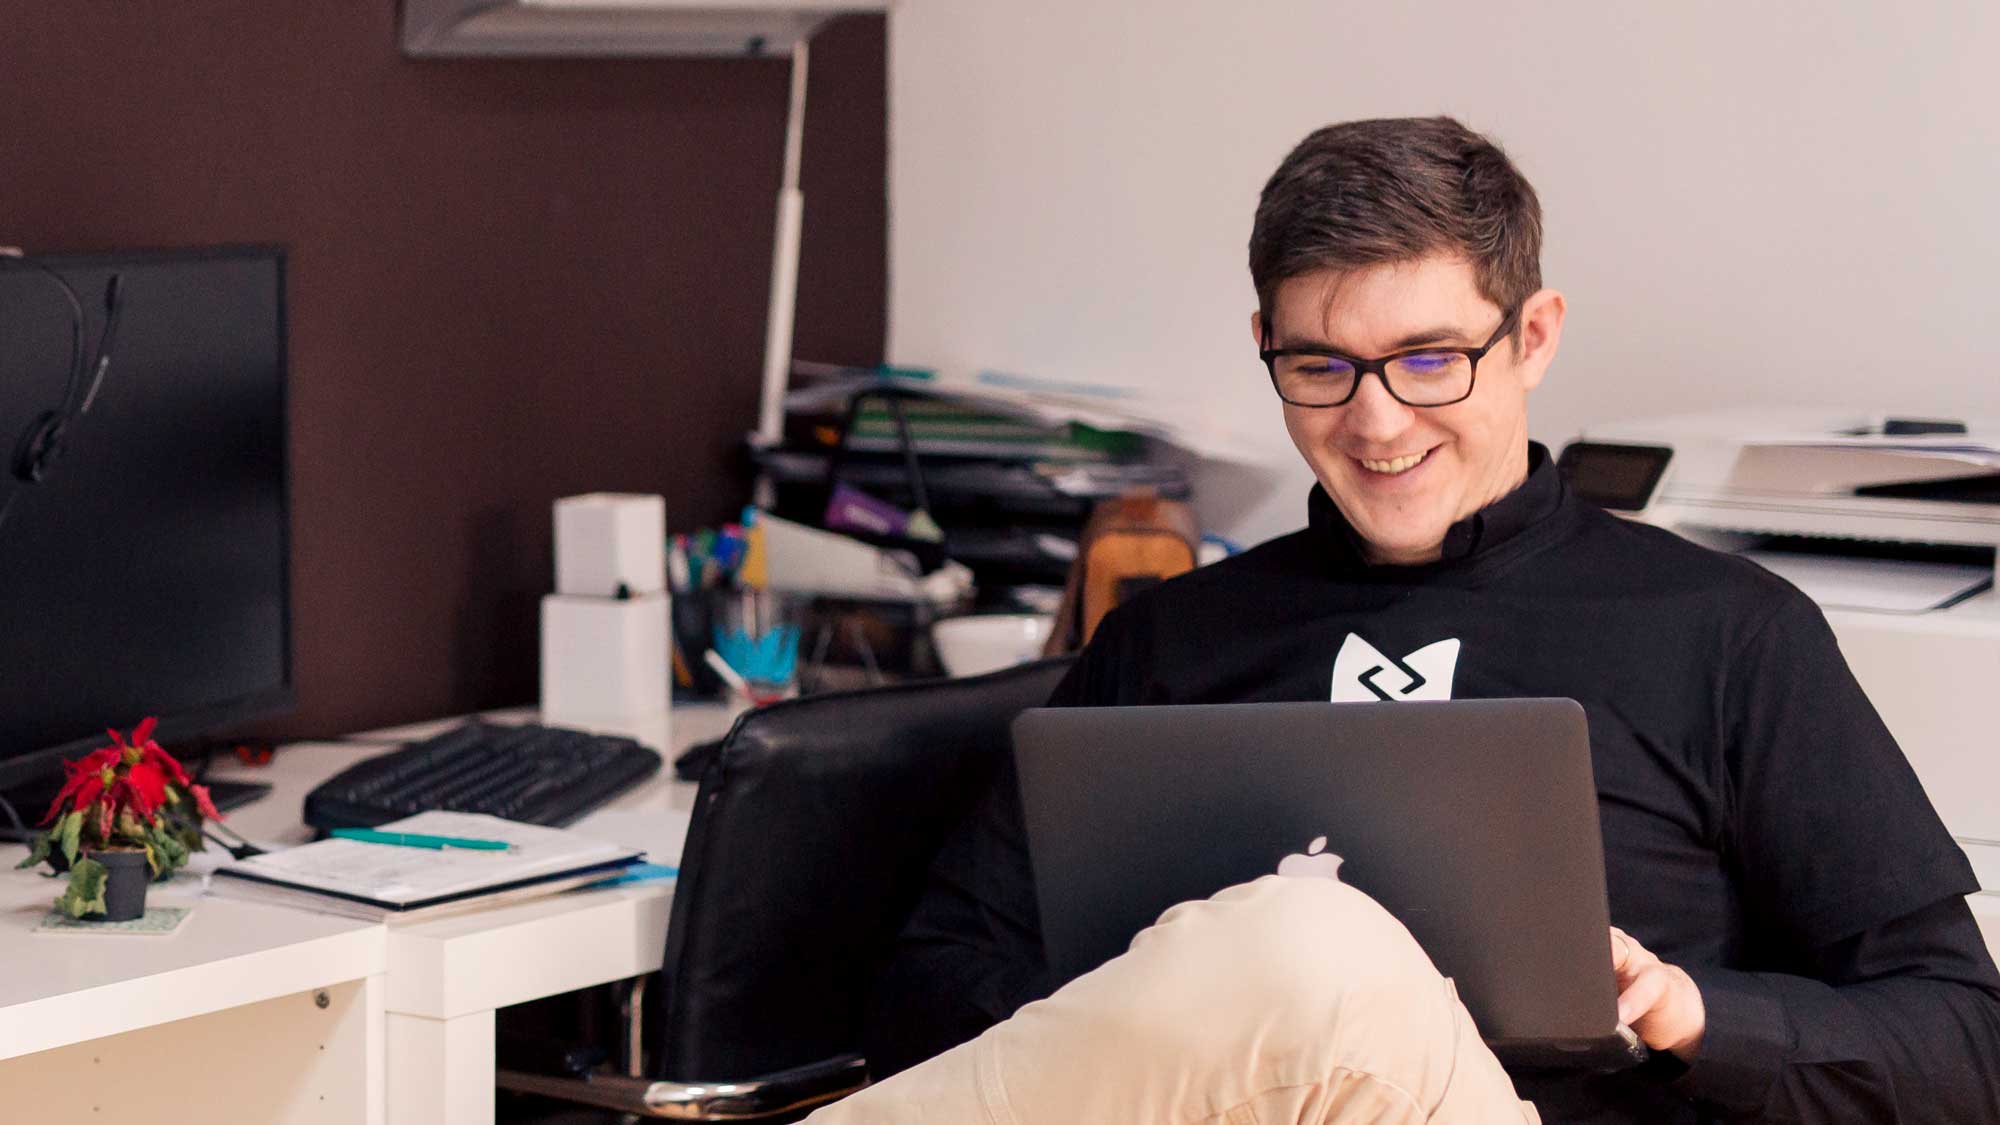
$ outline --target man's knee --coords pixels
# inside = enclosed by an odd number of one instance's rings
[[[1341,1068],[1400,1077],[1451,1039],[1450,991],[1405,929],[1362,892],[1329,881],[1272,876],[1176,907],[1138,937],[1127,954],[1068,985],[996,1029],[1001,1055],[1031,1054],[1061,1040],[1117,1050],[1122,1058],[1143,1059],[1147,1075],[1230,1074],[1229,1089],[1318,1082]]]
[[[1326,879],[1268,876],[1224,890],[1206,901],[1177,905],[1135,941],[1131,955],[1149,964],[1149,971],[1206,977],[1207,986],[1169,990],[1163,1001],[1178,996],[1200,1006],[1224,997],[1244,1009],[1275,1013],[1291,1009],[1307,1019],[1323,1019],[1346,1007],[1393,1003],[1437,992],[1439,974],[1404,926],[1372,899],[1355,888]]]
[[[1246,961],[1267,967],[1280,981],[1318,975],[1392,977],[1418,972],[1434,974],[1431,963],[1404,926],[1374,900],[1356,888],[1326,878],[1271,876],[1225,889],[1204,902],[1180,905],[1163,916],[1156,930],[1166,933],[1178,923],[1177,913],[1198,914],[1204,941],[1238,950]]]

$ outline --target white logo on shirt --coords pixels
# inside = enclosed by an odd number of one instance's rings
[[[1331,702],[1361,702],[1450,699],[1456,662],[1462,642],[1457,639],[1446,639],[1421,647],[1400,660],[1386,657],[1358,634],[1349,633],[1337,654],[1332,673]]]

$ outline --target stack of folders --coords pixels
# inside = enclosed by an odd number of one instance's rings
[[[505,850],[413,847],[335,838],[257,856],[217,869],[209,892],[224,897],[282,904],[322,912],[374,920],[417,919],[547,895],[614,877],[644,855],[638,850],[559,829],[519,823],[485,815],[437,811],[424,813],[378,827],[381,833],[505,842]]]

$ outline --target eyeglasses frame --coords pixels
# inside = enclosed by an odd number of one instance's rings
[[[1464,401],[1474,392],[1479,361],[1511,334],[1518,325],[1521,309],[1518,305],[1505,315],[1498,328],[1484,345],[1476,348],[1436,346],[1426,346],[1401,350],[1372,360],[1364,359],[1326,348],[1269,348],[1270,328],[1268,320],[1264,324],[1264,347],[1259,354],[1266,367],[1275,393],[1287,404],[1312,409],[1343,406],[1352,400],[1367,375],[1374,374],[1388,394],[1399,403],[1417,409],[1447,406]],[[1386,376],[1386,368],[1389,363],[1409,356],[1442,353],[1460,354],[1468,358],[1472,369],[1465,394],[1445,402],[1427,403],[1411,403],[1397,393]],[[1285,397],[1276,375],[1275,360],[1293,355],[1313,356],[1345,362],[1354,367],[1356,373],[1347,395],[1337,401],[1324,403],[1301,403]]]

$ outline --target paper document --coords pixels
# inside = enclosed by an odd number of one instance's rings
[[[1268,451],[1254,435],[1239,433],[1221,424],[1219,419],[1189,404],[1157,400],[1135,387],[1034,378],[1011,373],[943,369],[920,381],[859,371],[828,378],[789,392],[784,401],[787,412],[814,411],[842,403],[856,391],[874,386],[890,386],[921,392],[930,397],[1054,425],[1075,422],[1100,430],[1147,434],[1207,460],[1256,465],[1268,459]],[[823,365],[808,365],[805,372],[826,372]]]
[[[1846,495],[1859,488],[1979,476],[2000,469],[2000,453],[1963,445],[1927,445],[1913,447],[1875,439],[1838,443],[1823,439],[1746,442],[1732,469],[1727,487],[1736,491],[1825,496]]]
[[[765,513],[759,517],[765,537],[769,586],[772,590],[832,596],[930,603],[939,606],[951,605],[970,595],[973,573],[963,564],[952,560],[928,575],[921,575],[906,553],[881,549],[851,538]]]
[[[1973,565],[1881,559],[1863,559],[1770,551],[1746,551],[1741,554],[1795,585],[1822,607],[1908,614],[1927,612],[1956,602],[1993,584],[1993,568]]]
[[[396,846],[332,838],[231,864],[216,872],[217,885],[232,876],[360,899],[393,907],[477,894],[483,891],[636,857],[637,849],[564,830],[514,822],[481,814],[438,811],[424,813],[380,826],[384,831],[505,841],[513,846],[505,852]]]

